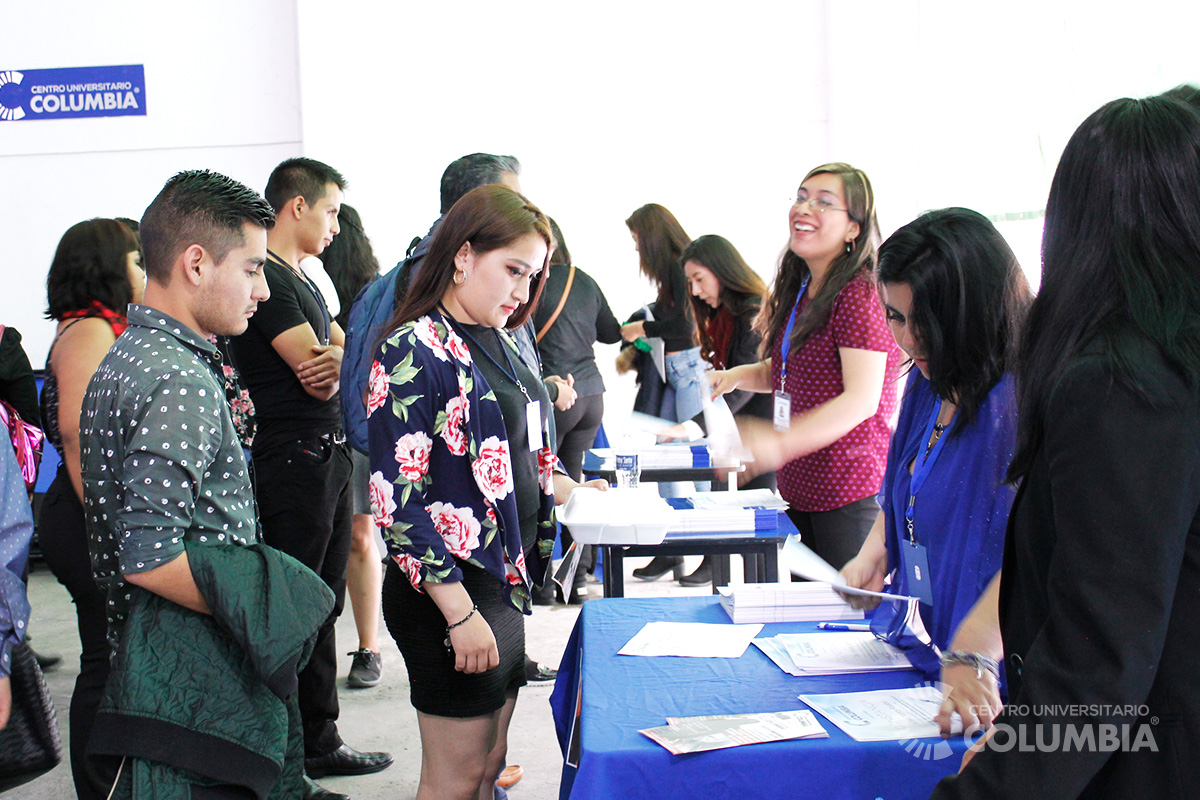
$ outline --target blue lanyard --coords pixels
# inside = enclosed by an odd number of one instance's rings
[[[790,353],[792,333],[799,309],[811,277],[811,273],[803,279],[792,311],[784,333],[784,337],[781,344],[781,372],[780,391],[786,391],[786,381],[787,361]]]
[[[908,500],[905,509],[905,516],[908,542],[913,545],[917,544],[914,532],[915,500],[917,494],[923,486],[948,437],[949,429],[953,426],[954,418],[947,424],[931,450],[923,458],[919,455],[921,447],[926,446],[933,433],[942,405],[942,400],[938,398],[933,408],[913,467]]]
[[[501,364],[469,333],[465,330],[456,330],[460,335],[476,345],[479,351],[498,369],[517,386],[529,404],[533,402],[529,393],[519,378],[518,373],[512,361],[508,348],[504,343],[497,329],[493,329],[500,349],[503,353],[508,364],[508,370]],[[448,312],[443,311],[446,319],[457,322]]]

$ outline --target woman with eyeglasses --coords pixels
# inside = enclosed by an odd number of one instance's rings
[[[789,514],[807,545],[838,569],[857,553],[879,512],[876,496],[882,482],[889,440],[889,421],[895,408],[899,351],[887,327],[873,276],[879,238],[872,187],[864,172],[842,162],[817,166],[804,177],[788,216],[789,240],[763,311],[767,322],[764,346],[765,360],[709,374],[715,396],[737,389],[773,394],[773,424],[751,420],[740,421],[743,442],[756,458],[750,466],[755,474],[776,470],[779,491],[791,507]]]

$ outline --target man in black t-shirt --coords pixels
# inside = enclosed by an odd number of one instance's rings
[[[297,558],[320,575],[335,594],[335,610],[320,631],[312,657],[300,677],[298,696],[304,730],[306,772],[311,776],[372,773],[392,764],[390,753],[361,753],[344,744],[338,732],[337,657],[333,626],[344,605],[351,532],[350,488],[351,464],[342,428],[338,393],[344,333],[332,319],[318,288],[298,268],[302,257],[319,255],[339,231],[338,216],[346,181],[335,169],[313,159],[295,158],[282,162],[273,172],[263,193],[276,212],[276,224],[268,234],[265,273],[272,297],[260,305],[246,333],[232,340],[233,354],[247,382],[255,408],[258,431],[253,447],[257,499],[265,542]]]

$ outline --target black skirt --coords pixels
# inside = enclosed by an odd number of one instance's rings
[[[509,694],[526,683],[524,664],[525,644],[523,614],[504,599],[502,583],[482,569],[459,561],[463,576],[462,584],[492,630],[499,650],[499,666],[484,673],[468,674],[454,670],[455,658],[445,648],[446,620],[429,595],[415,589],[394,561],[389,559],[381,596],[385,622],[404,659],[409,676],[411,705],[419,712],[437,716],[463,718],[486,715],[502,708]]]

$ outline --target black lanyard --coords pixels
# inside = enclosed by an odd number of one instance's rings
[[[326,346],[331,342],[331,320],[327,306],[319,289],[298,266],[293,269],[279,256],[268,249],[268,254],[278,265],[283,267],[299,277],[311,293],[322,314],[323,330],[318,333],[319,343]]]
[[[493,330],[499,347],[503,354],[508,365],[508,369],[497,361],[487,349],[473,336],[465,328],[461,329],[456,328],[457,332],[463,337],[475,345],[478,350],[483,353],[486,358],[510,380],[514,383],[524,396],[528,403],[534,403],[533,399],[521,380],[515,366],[512,361],[508,348],[504,343],[497,328]],[[439,309],[448,321],[460,324],[444,309]]]

